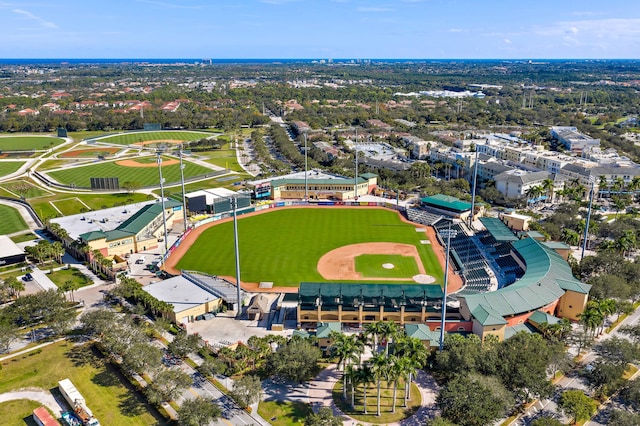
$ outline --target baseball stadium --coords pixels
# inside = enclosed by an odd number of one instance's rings
[[[473,227],[469,225],[472,204],[454,198],[439,195],[423,198],[417,207],[392,207],[383,203],[342,202],[302,203],[296,201],[271,203],[238,211],[238,246],[242,288],[251,292],[265,291],[285,293],[297,304],[296,313],[299,326],[313,330],[318,324],[339,323],[354,327],[377,321],[393,321],[403,325],[416,325],[433,347],[440,328],[446,255],[449,251],[445,331],[450,332],[472,332],[483,338],[490,334],[504,340],[522,330],[533,332],[542,323],[557,323],[563,318],[575,321],[585,307],[590,286],[575,279],[566,260],[566,252],[561,245],[546,243],[524,232],[514,232],[497,218],[480,217],[482,209],[474,209]],[[192,229],[169,251],[164,267],[168,272],[195,271],[231,282],[236,281],[233,222],[227,213],[218,220]]]

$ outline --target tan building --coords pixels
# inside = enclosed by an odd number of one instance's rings
[[[143,207],[113,230],[107,231],[98,230],[85,233],[79,235],[80,242],[89,246],[91,250],[98,250],[106,257],[121,256],[151,249],[156,248],[164,236],[163,215],[162,203],[158,202]],[[182,204],[174,200],[167,200],[164,204],[167,230],[172,228],[175,219],[182,220]]]
[[[502,221],[506,224],[507,227],[514,231],[527,231],[529,228],[529,222],[531,221],[532,217],[524,215],[513,213],[508,214],[503,214],[501,217]]]
[[[280,179],[271,181],[271,199],[277,200],[282,199],[305,199],[305,192],[311,200],[336,200],[341,201],[350,200],[354,200],[358,197],[367,195],[372,193],[377,188],[377,177],[375,174],[365,173],[358,177],[357,186],[354,179],[341,178],[323,179],[313,179],[312,176],[306,180],[298,178],[292,179]]]

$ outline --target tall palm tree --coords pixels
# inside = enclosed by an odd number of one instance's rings
[[[553,202],[554,186],[554,180],[550,178],[545,178],[541,184],[541,188],[548,198],[544,201]]]
[[[395,413],[396,411],[396,403],[397,389],[400,379],[406,380],[408,376],[410,360],[392,355],[392,361],[391,363],[390,374],[393,379],[394,388],[393,393],[392,412]]]
[[[363,364],[357,371],[357,382],[363,385],[363,413],[367,415],[367,385],[372,382],[374,378],[373,371],[368,364]]]
[[[398,336],[400,331],[397,324],[392,321],[381,322],[379,329],[379,335],[380,339],[385,340],[386,343],[385,348],[385,355],[389,356],[388,355],[389,351],[389,341],[394,339]]]
[[[381,353],[376,353],[370,361],[374,376],[377,382],[377,416],[381,416],[381,384],[382,380],[388,378],[390,364],[389,359],[385,354]]]
[[[608,183],[607,179],[605,175],[601,175],[599,176],[598,189],[598,193],[600,199],[601,197],[603,192],[608,189]]]
[[[384,321],[377,321],[372,323],[366,324],[364,328],[364,332],[365,336],[370,337],[370,341],[372,344],[372,351],[377,353],[378,347],[378,339],[384,328]]]
[[[408,379],[405,384],[406,385],[404,406],[406,407],[409,399],[410,399],[410,387],[413,375],[417,372],[418,369],[423,367],[426,363],[428,352],[421,340],[405,336],[398,340],[396,346],[396,356],[406,358],[408,361]]]

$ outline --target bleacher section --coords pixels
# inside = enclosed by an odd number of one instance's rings
[[[480,220],[485,226],[486,230],[477,234],[478,239],[484,251],[493,262],[494,268],[496,270],[499,283],[499,288],[509,285],[524,275],[524,271],[520,265],[513,256],[513,249],[511,243],[518,240],[516,236],[501,222],[497,219],[493,218],[481,218]]]
[[[485,292],[489,290],[491,286],[491,274],[490,269],[483,255],[471,236],[468,235],[462,224],[458,223],[451,223],[451,230],[456,232],[455,236],[452,236],[450,249],[451,257],[456,269],[460,271],[464,279],[465,286],[458,294],[472,294]],[[442,244],[446,246],[446,238],[442,237],[441,232],[448,230],[449,226],[448,222],[435,223],[434,227]]]
[[[420,208],[406,208],[407,217],[410,221],[422,224],[431,226],[433,225],[443,218],[443,216],[438,214],[432,213]]]

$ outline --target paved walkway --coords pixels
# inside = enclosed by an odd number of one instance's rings
[[[263,384],[266,396],[264,400],[287,401],[297,401],[310,404],[316,412],[322,406],[330,407],[336,416],[342,416],[345,420],[345,426],[358,425],[374,425],[376,424],[358,421],[343,413],[336,405],[332,396],[332,391],[337,381],[342,379],[342,373],[336,370],[336,365],[332,365],[324,369],[309,383],[293,387],[289,385],[278,385],[268,381]],[[422,398],[422,405],[414,415],[400,422],[386,424],[390,426],[414,426],[423,425],[428,419],[433,418],[436,414],[435,400],[438,393],[438,386],[431,376],[420,370],[414,382],[419,388]],[[371,395],[375,394],[375,388],[371,387]],[[368,410],[375,413],[375,405]]]
[[[37,401],[51,410],[56,418],[60,418],[62,413],[61,407],[50,392],[42,389],[33,388],[35,389],[24,389],[16,391],[7,392],[0,395],[0,403],[10,401],[23,399]]]

